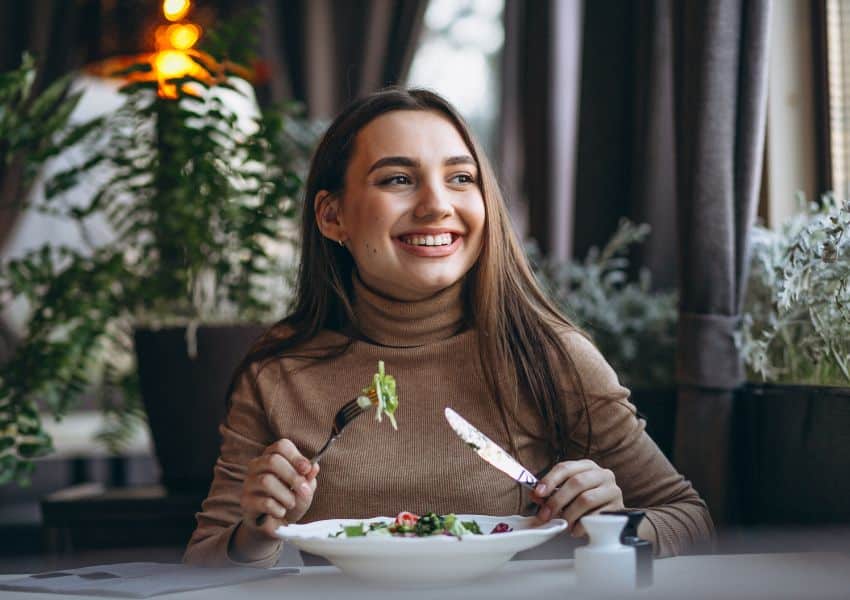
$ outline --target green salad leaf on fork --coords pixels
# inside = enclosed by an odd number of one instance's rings
[[[388,417],[394,429],[398,429],[394,414],[398,406],[398,398],[395,378],[391,375],[386,374],[383,360],[378,362],[378,372],[374,374],[372,384],[363,388],[356,401],[360,407],[366,409],[373,405],[377,405],[376,420],[380,422],[384,414]]]

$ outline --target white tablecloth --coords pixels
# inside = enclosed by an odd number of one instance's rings
[[[655,581],[652,587],[627,595],[636,598],[684,598],[688,600],[699,598],[841,598],[850,599],[850,553],[800,553],[796,554],[755,554],[694,556],[657,560],[654,564]],[[289,598],[301,600],[337,598],[348,600],[418,599],[463,600],[486,599],[555,600],[599,597],[577,587],[571,559],[513,561],[494,574],[478,581],[437,590],[404,590],[378,587],[344,576],[333,566],[303,567],[301,574],[244,583],[226,587],[159,596],[156,598],[185,600],[254,599],[284,600]],[[57,595],[14,592],[0,592],[0,599],[55,600]],[[0,580],[15,578],[22,575],[2,575]],[[86,596],[73,596],[80,600]]]

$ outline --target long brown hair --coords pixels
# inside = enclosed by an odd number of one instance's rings
[[[521,389],[534,399],[547,431],[531,432],[548,441],[553,458],[563,459],[572,437],[563,395],[557,384],[565,374],[587,417],[587,454],[591,431],[585,395],[575,366],[564,346],[558,329],[576,329],[553,305],[539,287],[513,229],[492,167],[463,119],[446,100],[429,90],[392,88],[382,90],[354,101],[334,120],[322,138],[314,154],[306,184],[301,224],[302,251],[292,312],[255,343],[237,369],[228,392],[228,401],[237,380],[254,364],[261,366],[276,358],[298,353],[298,347],[325,329],[342,331],[357,325],[351,302],[353,261],[349,252],[319,233],[312,201],[320,190],[341,193],[358,132],[378,116],[396,110],[422,110],[435,112],[451,121],[473,155],[480,171],[479,184],[485,204],[485,221],[482,251],[476,264],[467,276],[467,322],[477,330],[483,372],[514,446],[508,423],[509,415],[515,411]],[[352,341],[311,357],[325,358],[345,352]]]

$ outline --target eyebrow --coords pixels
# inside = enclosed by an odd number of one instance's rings
[[[421,166],[420,161],[404,156],[388,156],[377,160],[370,168],[367,174],[386,166],[402,166],[406,167],[417,168]],[[446,166],[451,166],[461,164],[469,164],[475,166],[476,163],[472,157],[468,155],[460,155],[447,158],[442,162]]]

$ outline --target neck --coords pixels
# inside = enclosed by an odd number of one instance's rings
[[[367,286],[355,271],[353,276],[354,310],[359,330],[362,336],[380,345],[396,347],[414,347],[449,338],[464,329],[464,281],[461,280],[425,299],[404,301],[388,297],[380,292]]]

